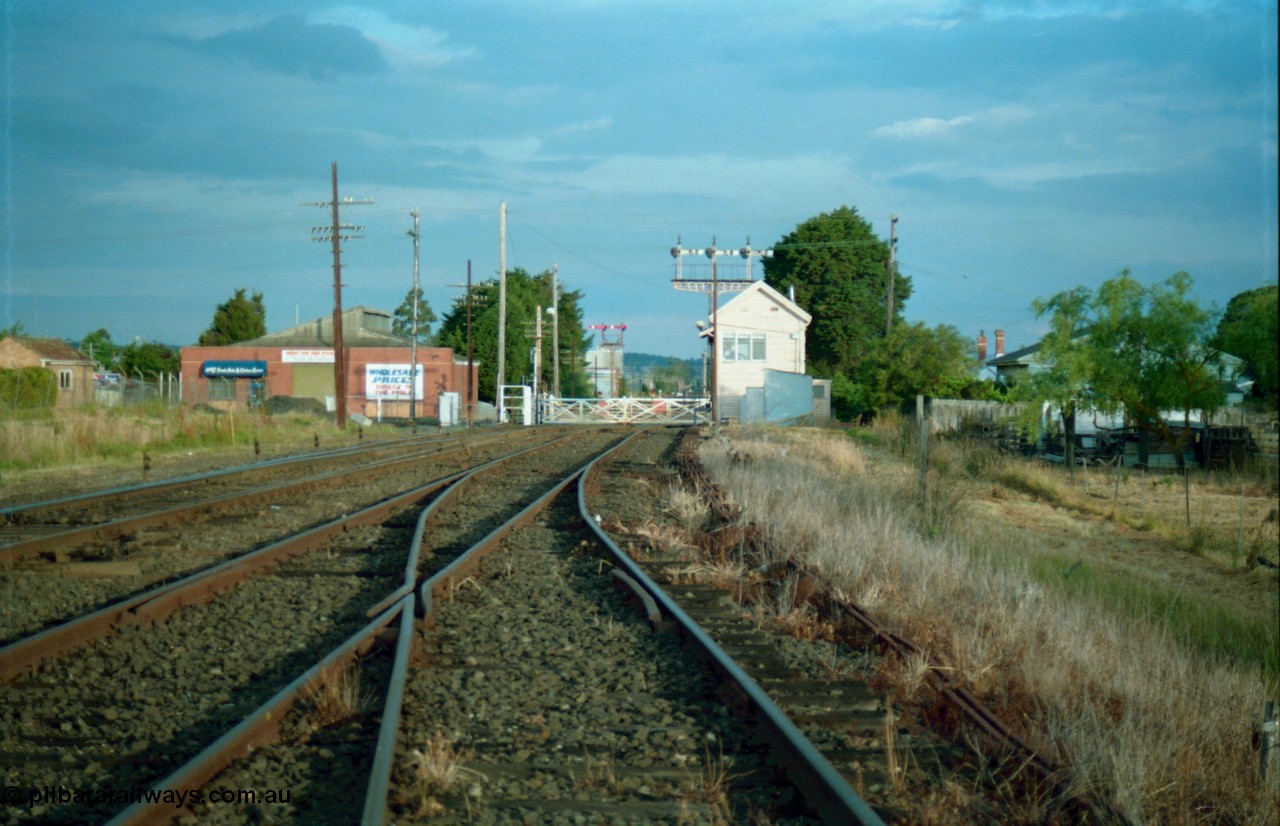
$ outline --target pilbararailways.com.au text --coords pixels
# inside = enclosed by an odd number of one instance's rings
[[[126,788],[76,788],[59,785],[32,787],[6,785],[3,790],[3,800],[6,805],[20,805],[29,808],[52,805],[82,805],[111,804],[123,807],[136,804],[167,803],[177,808],[204,803],[248,805],[259,803],[290,803],[290,789],[234,789],[226,788],[183,790],[158,789],[139,786]]]

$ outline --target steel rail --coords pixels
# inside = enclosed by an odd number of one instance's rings
[[[937,695],[957,709],[963,718],[999,743],[1006,744],[1021,752],[1027,760],[1021,765],[1030,767],[1042,778],[1067,796],[1067,802],[1097,822],[1124,822],[1125,818],[1105,801],[1093,800],[1070,792],[1070,773],[1030,743],[1014,734],[1004,721],[969,689],[945,674],[943,663],[933,663],[923,677]],[[834,596],[838,591],[825,574],[789,559],[785,567],[795,575],[809,578],[816,586],[816,594],[853,619],[884,648],[903,658],[912,655],[923,657],[926,653],[911,641],[888,629],[859,606],[845,598]],[[711,479],[690,440],[698,438],[692,428],[686,435],[678,451],[681,474],[690,478],[722,523],[734,520],[740,515],[737,507],[731,504],[723,489]],[[828,606],[825,612],[828,616],[834,613]]]
[[[504,538],[518,528],[528,525],[589,468],[590,464],[574,470],[528,505],[471,546],[444,568],[425,578],[417,586],[424,627],[432,626],[436,602],[454,589],[454,585],[477,568],[484,557],[498,548]],[[388,799],[395,747],[399,733],[400,701],[408,674],[409,646],[398,646],[392,673],[392,688],[389,692],[375,753],[375,759],[361,822],[362,826],[379,826],[390,822]],[[444,497],[439,497],[420,515],[414,538],[414,550],[418,548],[427,523]],[[640,431],[636,431],[600,455],[607,455],[639,435]],[[450,495],[461,489],[461,482],[450,489]],[[393,700],[397,703],[393,711],[391,706]]]
[[[156,801],[135,803],[108,821],[108,826],[135,826],[170,823],[182,813],[174,804],[163,800],[165,792],[189,792],[201,789],[235,760],[248,755],[253,749],[278,740],[280,724],[297,699],[310,691],[357,656],[368,650],[376,643],[378,635],[397,618],[401,619],[397,649],[407,646],[406,639],[412,637],[410,621],[413,613],[413,598],[410,594],[370,622],[193,758],[166,777],[150,786]]]
[[[465,477],[468,473],[462,472],[441,478],[355,512],[283,539],[259,549],[158,587],[0,647],[0,682],[8,681],[26,669],[45,659],[107,636],[126,625],[150,625],[161,621],[185,606],[202,602],[264,570],[270,570],[292,557],[323,546],[332,538],[350,529],[380,522],[392,510],[415,502]],[[488,463],[484,467],[555,444],[567,436],[547,443],[533,446]]]
[[[776,749],[783,769],[826,823],[847,825],[882,826],[883,820],[857,793],[759,685],[659,586],[629,557],[595,521],[587,504],[588,491],[592,488],[602,460],[611,455],[612,450],[595,459],[580,478],[578,493],[579,513],[614,559],[616,565],[647,592],[662,612],[673,618],[682,637],[704,655],[718,672],[738,688],[755,710],[758,720],[772,735],[770,746]]]
[[[250,475],[294,464],[310,464],[365,453],[377,453],[419,443],[427,445],[447,438],[439,435],[432,435],[351,445],[308,454],[294,454],[216,470],[125,486],[91,491],[60,498],[0,508],[0,524],[20,522],[24,516],[39,511],[128,498],[187,486],[196,482],[213,482],[224,476]]]
[[[275,483],[172,506],[103,523],[73,527],[67,530],[0,546],[0,566],[10,565],[22,559],[54,551],[67,544],[112,541],[129,531],[171,523],[186,516],[215,513],[232,507],[241,502],[263,501],[293,492],[309,490],[350,474],[353,469],[347,468],[314,475],[299,479]],[[360,466],[359,472],[393,470],[397,467],[425,461],[469,449],[472,445],[446,445],[433,451],[381,460]]]

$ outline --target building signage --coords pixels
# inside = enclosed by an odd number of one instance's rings
[[[266,361],[207,361],[202,364],[201,371],[202,375],[208,378],[260,378],[266,376]]]
[[[120,390],[121,386],[121,375],[111,372],[94,372],[94,384],[95,390]]]
[[[283,349],[281,353],[282,363],[323,363],[332,364],[335,360],[333,349],[316,348],[312,349]]]
[[[393,400],[408,400],[410,396],[410,386],[411,364],[369,364],[365,366],[366,388],[366,397],[370,399]],[[414,400],[423,400],[423,365],[418,364],[416,378],[413,384]]]

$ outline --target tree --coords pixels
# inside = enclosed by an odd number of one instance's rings
[[[845,206],[809,219],[774,245],[774,257],[763,260],[766,283],[785,294],[794,287],[796,301],[813,317],[806,333],[806,350],[812,374],[831,378],[833,413],[844,420],[870,408],[873,395],[857,378],[862,362],[884,343],[888,313],[889,273],[889,244],[875,236],[869,223],[852,208]],[[909,278],[899,276],[894,280],[892,318],[897,325],[912,286]]]
[[[226,302],[217,306],[211,325],[199,338],[199,344],[203,346],[224,346],[266,335],[265,310],[262,293],[254,292],[252,298],[246,297],[246,288],[237,288],[234,295]]]
[[[806,348],[811,364],[829,375],[837,371],[852,376],[862,359],[886,334],[889,245],[874,235],[870,224],[853,209],[844,205],[832,212],[810,218],[774,245],[774,256],[763,260],[766,283],[785,294],[794,286],[796,300],[813,318],[807,331]],[[897,277],[894,286],[893,316],[896,321],[911,290],[910,278]]]
[[[10,336],[23,336],[27,333],[25,327],[21,321],[16,321],[8,328],[0,328],[0,341]]]
[[[1274,410],[1280,400],[1280,354],[1278,348],[1280,308],[1277,303],[1280,290],[1274,283],[1263,287],[1239,293],[1230,300],[1215,332],[1214,344],[1224,352],[1240,357],[1245,363],[1245,373],[1254,378],[1253,395],[1261,398]]]
[[[1036,403],[1028,406],[1028,414],[1038,427],[1041,403],[1047,403],[1059,413],[1063,430],[1065,463],[1072,469],[1075,463],[1075,426],[1077,412],[1082,409],[1094,409],[1108,413],[1118,412],[1122,404],[1119,399],[1095,392],[1094,366],[1098,358],[1086,336],[1093,320],[1090,316],[1092,293],[1083,286],[1061,292],[1046,300],[1036,299],[1031,306],[1038,317],[1050,315],[1050,330],[1041,342],[1039,354],[1041,368],[1032,373],[1015,388],[1015,396]]]
[[[81,339],[78,349],[88,355],[101,366],[108,369],[116,366],[118,347],[112,340],[110,333],[104,328],[100,328],[87,334]]]
[[[1213,344],[1213,312],[1203,308],[1189,295],[1193,282],[1187,272],[1176,273],[1161,283],[1145,288],[1125,270],[1092,292],[1082,286],[1035,305],[1051,313],[1051,332],[1041,353],[1047,376],[1034,384],[1043,400],[1060,402],[1073,408],[1090,407],[1105,411],[1124,411],[1125,417],[1143,431],[1157,435],[1173,451],[1178,468],[1185,473],[1183,450],[1190,428],[1171,420],[1169,414],[1177,410],[1186,424],[1195,410],[1209,415],[1224,402],[1218,350]],[[1050,392],[1057,376],[1065,385]],[[1187,519],[1189,524],[1189,490],[1187,486]]]
[[[917,394],[932,396],[955,397],[964,394],[973,382],[972,371],[975,365],[968,357],[968,341],[951,325],[939,325],[931,329],[920,323],[910,324],[902,323],[895,326],[876,348],[865,356],[855,378],[862,388],[862,403],[870,409],[896,408],[906,410],[912,405]]]
[[[412,337],[414,324],[413,319],[415,292],[412,288],[406,295],[402,303],[393,313],[392,330],[395,335],[408,338]],[[417,309],[418,339],[420,344],[426,344],[430,342],[430,323],[436,321],[437,317],[427,301],[423,297],[423,290],[419,287],[416,291]]]
[[[507,380],[511,383],[532,380],[535,321],[538,308],[551,307],[551,271],[545,271],[535,276],[519,267],[507,272],[506,365]],[[472,286],[472,325],[471,336],[475,361],[479,362],[478,393],[480,398],[492,401],[496,379],[497,333],[499,321],[498,282],[493,279]],[[584,332],[580,307],[582,292],[561,290],[557,304],[562,371],[560,395],[569,397],[586,386],[581,364],[591,341]],[[456,298],[442,321],[437,338],[438,344],[453,348],[456,353],[466,354],[466,296]],[[541,373],[549,382],[553,372],[556,343],[552,341],[552,326],[544,322]],[[571,364],[563,357],[575,351],[578,364]]]
[[[179,373],[181,368],[180,357],[178,351],[167,345],[156,342],[143,342],[135,341],[119,351],[119,361],[122,372],[131,376],[141,373],[146,378],[162,373]]]

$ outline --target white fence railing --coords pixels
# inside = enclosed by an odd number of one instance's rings
[[[710,404],[708,399],[663,398],[565,399],[543,398],[538,400],[538,420],[544,424],[618,424],[641,425],[691,424],[710,422]]]

